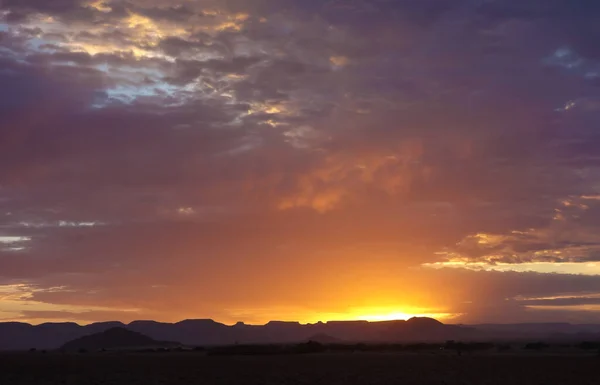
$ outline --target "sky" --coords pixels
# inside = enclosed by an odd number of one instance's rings
[[[450,323],[486,323],[547,322],[600,323],[600,1],[591,0],[0,0],[0,320],[36,323],[150,319],[171,322],[192,318],[211,318],[224,323],[264,323],[272,319],[308,322],[354,319],[376,320],[428,315]]]

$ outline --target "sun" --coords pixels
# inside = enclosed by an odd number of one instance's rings
[[[433,318],[439,321],[447,320],[457,316],[458,315],[453,313],[433,312],[415,310],[413,311],[395,311],[367,312],[356,315],[352,315],[352,318],[356,320],[361,320],[371,322],[393,321],[398,320],[407,320],[416,317],[424,317]]]
[[[403,312],[392,312],[385,314],[381,314],[359,315],[356,319],[373,322],[385,321],[400,320],[407,320],[411,318],[416,316],[416,315]]]
[[[410,308],[404,308],[400,309],[396,308],[378,307],[368,307],[364,308],[355,308],[349,309],[345,312],[320,314],[316,317],[321,321],[357,321],[380,322],[385,321],[408,320],[415,317],[424,317],[433,318],[439,321],[443,321],[451,319],[457,316],[458,314],[433,311],[432,309]]]

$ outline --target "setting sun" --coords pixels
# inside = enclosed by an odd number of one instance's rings
[[[445,320],[457,316],[451,313],[430,312],[424,309],[405,309],[383,308],[361,308],[357,309],[354,309],[339,320],[360,320],[374,322],[400,320],[407,320],[414,317],[428,317],[440,320]]]
[[[351,308],[344,312],[332,312],[313,314],[303,316],[299,314],[291,314],[285,319],[294,320],[303,320],[302,324],[311,324],[321,322],[344,321],[361,321],[376,322],[402,320],[407,320],[416,317],[425,317],[434,318],[441,321],[447,321],[459,316],[460,314],[440,312],[433,311],[428,309],[410,308],[367,307],[361,307],[359,308]]]
[[[357,316],[356,319],[361,320],[365,320],[371,322],[387,321],[398,320],[407,320],[414,317],[428,317],[432,318],[441,319],[451,318],[453,314],[439,313],[435,313],[413,314],[401,312],[393,312],[391,313],[377,314],[363,315]]]

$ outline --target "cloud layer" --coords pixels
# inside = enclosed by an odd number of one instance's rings
[[[600,86],[599,5],[589,0],[404,0],[400,1],[192,0],[178,2],[155,0],[4,0],[0,12],[0,319],[53,319],[96,320],[107,319],[214,317],[220,320],[261,322],[271,318],[317,320],[327,314],[352,314],[354,308],[420,309],[423,313],[450,313],[471,323],[497,318],[490,309],[502,309],[502,318],[508,321],[543,319],[597,321],[600,274],[598,226]]]

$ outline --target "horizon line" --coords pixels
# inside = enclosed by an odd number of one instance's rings
[[[82,327],[98,324],[117,323],[128,326],[137,322],[150,322],[160,324],[165,324],[174,325],[190,321],[209,321],[223,326],[232,327],[239,325],[260,327],[268,325],[272,323],[293,324],[303,326],[308,326],[333,323],[363,323],[370,324],[400,322],[407,322],[413,319],[431,319],[445,325],[464,326],[493,325],[533,325],[531,324],[546,325],[558,324],[567,325],[600,325],[600,322],[596,323],[549,322],[500,322],[492,323],[488,322],[472,323],[445,323],[433,317],[421,316],[414,316],[407,319],[381,320],[348,319],[344,320],[332,320],[312,322],[291,321],[277,320],[271,320],[265,323],[249,323],[242,321],[231,323],[220,322],[210,318],[189,318],[174,322],[151,320],[153,319],[138,319],[127,322],[116,320],[96,321],[87,323],[83,322],[69,321],[46,322],[34,323],[25,321],[13,320],[0,320],[0,325],[7,324],[19,324],[28,325],[33,327],[45,325],[50,325],[73,324]]]
[[[32,323],[25,320],[0,320],[0,325],[5,324],[24,324],[32,326],[36,326],[52,324],[74,324],[83,327],[96,324],[111,323],[119,323],[127,326],[137,322],[150,322],[162,324],[169,324],[173,325],[188,321],[210,321],[225,326],[232,327],[237,325],[254,326],[266,326],[271,323],[282,323],[295,324],[304,326],[333,323],[352,322],[374,323],[397,322],[406,322],[412,319],[421,319],[425,318],[434,320],[443,323],[436,318],[423,316],[414,316],[407,319],[373,320],[358,319],[332,320],[312,322],[291,321],[277,320],[271,320],[265,323],[248,323],[243,321],[239,321],[232,323],[219,322],[211,318],[193,318],[183,319],[179,321],[172,322],[164,321],[160,321],[149,319],[138,319],[127,322],[117,320],[97,321],[86,323],[82,323],[74,321],[65,321]]]

